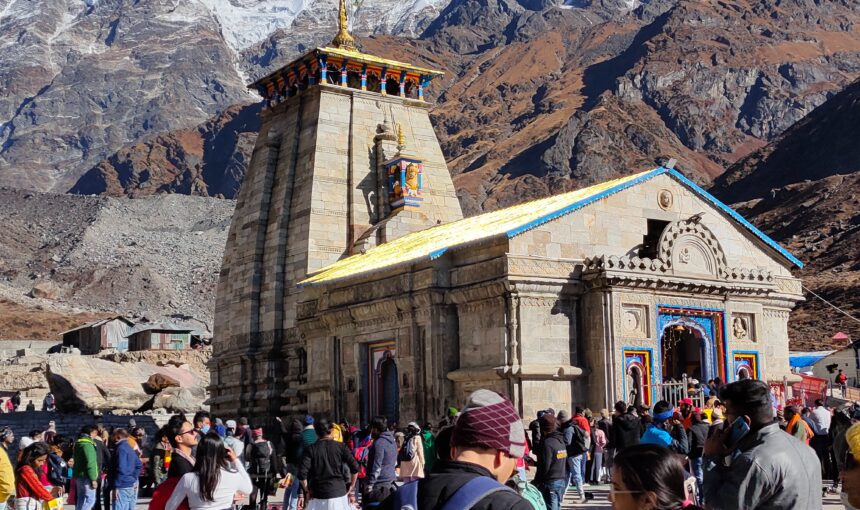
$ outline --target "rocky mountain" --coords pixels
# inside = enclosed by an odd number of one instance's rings
[[[289,27],[296,44],[280,43],[286,51],[299,51],[301,45],[332,37],[336,23],[337,0],[152,0],[145,2],[130,0],[0,0],[0,185],[64,193],[75,185],[80,177],[106,159],[115,158],[116,151],[134,152],[133,147],[158,135],[215,123],[232,106],[253,104],[258,99],[246,90],[249,70],[260,70],[266,63],[249,61],[240,52],[278,30]],[[350,4],[358,33],[389,32],[414,36],[438,14],[438,0],[369,0]],[[230,188],[230,158],[214,174],[229,176],[223,186]],[[173,185],[176,191],[193,191],[194,185]],[[198,152],[188,151],[189,158],[198,157]],[[208,182],[207,188],[220,188]]]
[[[4,225],[0,251],[0,309],[11,313],[0,315],[0,337],[43,336],[56,324],[44,324],[41,330],[27,328],[35,319],[42,318],[53,321],[85,319],[106,312],[184,323],[203,330],[211,330],[215,288],[228,228],[234,205],[233,201],[167,194],[139,199],[96,197],[44,193],[0,188],[0,224]]]
[[[854,317],[860,317],[860,296],[856,293],[860,280],[860,146],[857,142],[857,128],[860,124],[860,79],[788,129],[771,143],[739,161],[715,182],[713,190],[723,200],[735,202],[738,210],[799,256],[808,265],[799,273],[806,287]],[[792,316],[791,328],[796,348],[819,349],[830,342],[830,337],[837,331],[848,332],[854,340],[860,337],[860,324],[808,293],[807,299]]]

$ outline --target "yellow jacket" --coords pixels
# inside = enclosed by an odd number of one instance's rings
[[[15,477],[13,468],[10,460],[5,448],[0,447],[0,503],[5,503],[9,498],[11,496],[15,494]]]

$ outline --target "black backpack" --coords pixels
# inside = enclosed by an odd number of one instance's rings
[[[571,441],[567,446],[567,452],[569,457],[575,457],[580,455],[589,450],[590,446],[590,438],[584,429],[578,426],[574,423],[569,423],[573,433]]]
[[[68,472],[67,464],[61,457],[54,453],[49,453],[47,461],[48,465],[47,478],[54,486],[63,486],[68,480],[67,476]]]
[[[412,461],[415,457],[416,453],[414,447],[414,442],[412,441],[415,436],[413,433],[405,438],[404,444],[398,453],[398,461],[402,462],[407,460],[407,462]]]
[[[249,460],[252,471],[256,474],[268,473],[271,469],[271,456],[273,451],[273,447],[269,441],[253,443],[250,453],[250,458]]]

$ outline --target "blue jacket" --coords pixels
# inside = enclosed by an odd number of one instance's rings
[[[393,433],[389,431],[385,431],[377,438],[372,443],[368,457],[368,466],[366,484],[370,487],[379,483],[393,483],[396,479],[397,449]]]
[[[689,453],[689,440],[686,431],[679,425],[672,426],[671,431],[665,429],[669,426],[666,423],[656,424],[651,423],[648,427],[640,440],[640,444],[656,444],[668,448],[677,454],[686,455]]]
[[[142,468],[142,463],[135,450],[130,446],[126,440],[122,440],[117,444],[115,456],[113,486],[116,489],[130,488],[136,485]]]

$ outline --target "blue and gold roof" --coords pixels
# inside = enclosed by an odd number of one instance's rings
[[[377,246],[363,253],[348,257],[326,267],[303,281],[300,285],[328,284],[337,281],[412,263],[435,259],[443,255],[446,251],[504,235],[511,238],[582,208],[589,204],[663,174],[670,175],[706,201],[717,207],[794,265],[803,268],[802,262],[730,208],[675,170],[660,167],[656,169],[608,181],[581,189],[525,203],[419,231]]]

